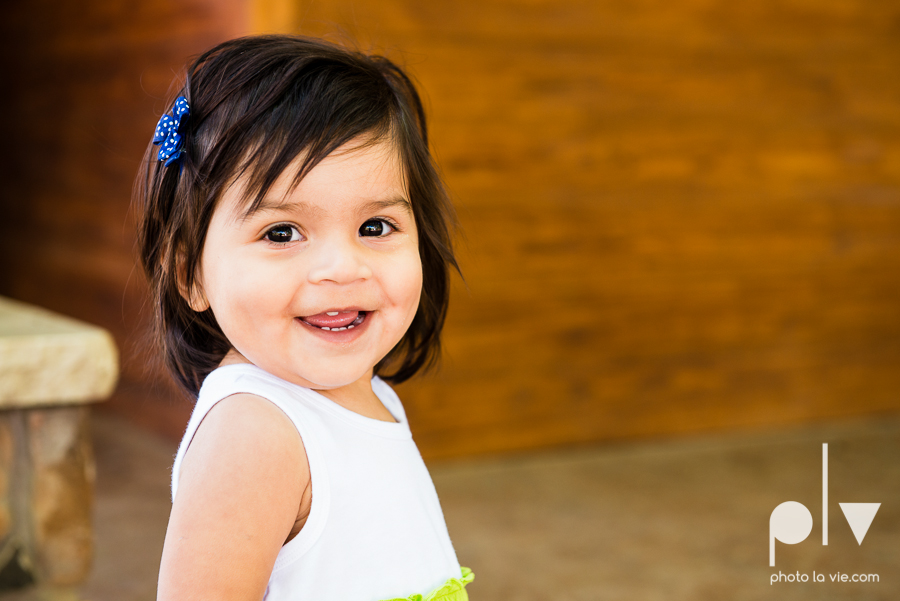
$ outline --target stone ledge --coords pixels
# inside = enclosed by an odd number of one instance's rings
[[[62,586],[79,584],[89,574],[93,550],[91,518],[95,473],[87,406],[63,407],[0,411],[0,560],[0,591],[32,583]]]
[[[117,380],[118,368],[118,355],[112,337],[103,329],[26,304],[0,297],[0,397],[0,409],[4,409],[81,404],[100,400],[109,396]]]

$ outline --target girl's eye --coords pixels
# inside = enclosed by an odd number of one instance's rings
[[[282,224],[274,227],[267,231],[265,237],[268,240],[275,243],[286,243],[300,240],[301,236],[300,232],[296,227],[286,224]]]
[[[397,229],[394,226],[382,219],[370,219],[363,224],[359,229],[359,233],[361,236],[374,237],[384,237]]]

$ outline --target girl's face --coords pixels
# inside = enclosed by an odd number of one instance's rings
[[[293,190],[289,190],[298,163],[285,171],[269,192],[258,210],[246,217],[245,181],[240,179],[226,191],[213,214],[202,253],[194,309],[203,309],[207,303],[232,346],[250,362],[285,380],[314,389],[336,389],[371,377],[373,368],[405,334],[416,312],[422,287],[422,267],[418,251],[417,231],[397,152],[389,141],[360,147],[352,142],[323,159]]]

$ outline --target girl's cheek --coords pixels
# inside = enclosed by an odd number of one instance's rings
[[[423,284],[423,274],[421,261],[417,252],[416,252],[407,271],[407,279],[404,296],[407,307],[407,320],[410,324],[415,314],[419,305]]]
[[[280,278],[272,278],[261,265],[249,265],[237,255],[226,259],[217,264],[214,294],[216,298],[214,313],[224,330],[241,330],[252,327],[253,315],[267,309],[267,304],[272,304],[277,293],[277,287],[273,286],[273,282],[277,282]]]
[[[379,286],[384,297],[392,308],[397,327],[403,326],[405,332],[416,313],[422,289],[422,268],[418,253],[406,252],[400,261],[395,260],[388,264],[383,265],[379,275]]]

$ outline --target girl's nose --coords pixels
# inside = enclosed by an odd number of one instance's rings
[[[332,240],[328,241],[322,240],[316,249],[308,275],[308,280],[312,283],[332,282],[339,284],[346,284],[371,278],[372,272],[366,260],[364,249],[352,242]]]

